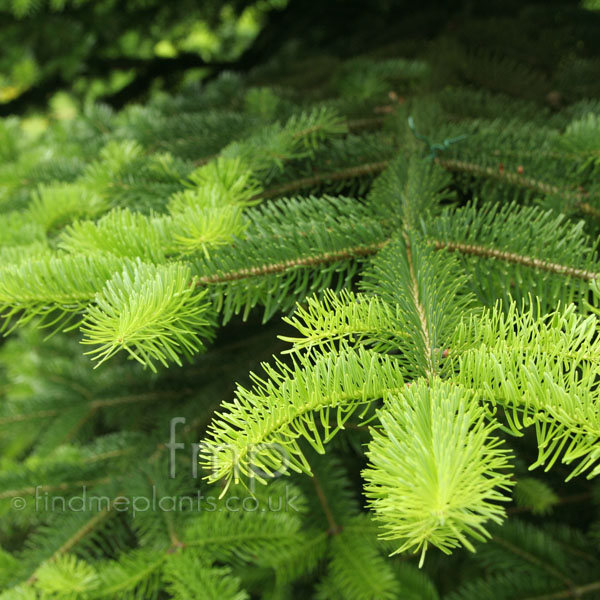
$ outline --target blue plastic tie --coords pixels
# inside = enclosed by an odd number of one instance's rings
[[[408,116],[408,124],[409,128],[415,137],[426,144],[429,151],[427,158],[433,160],[437,157],[438,153],[447,150],[451,145],[467,138],[469,134],[463,134],[453,138],[447,138],[440,143],[434,143],[428,138],[417,131],[412,116]]]

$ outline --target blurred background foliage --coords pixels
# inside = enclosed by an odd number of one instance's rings
[[[398,55],[423,66],[423,59],[436,67],[428,76],[436,89],[446,86],[484,87],[535,102],[555,111],[582,97],[597,97],[600,90],[600,0],[535,0],[525,3],[518,0],[424,0],[417,5],[409,0],[172,0],[0,0],[0,118],[7,117],[0,125],[0,158],[7,162],[13,154],[7,130],[18,128],[30,142],[43,134],[51,123],[70,122],[101,107],[118,110],[127,105],[146,105],[168,94],[190,93],[227,72],[246,77],[249,86],[295,89],[309,101],[342,95],[356,103],[361,96],[385,96],[386,90],[371,89],[382,82],[378,74],[362,68],[356,77],[343,64],[357,55],[371,61]],[[254,98],[257,110],[271,112],[267,96]]]
[[[216,77],[221,71],[247,72],[277,56],[288,63],[305,60],[306,77],[314,79],[331,71],[329,61],[377,49],[388,54],[393,50],[404,56],[419,55],[432,39],[447,35],[489,48],[534,70],[549,71],[560,61],[572,68],[589,68],[591,78],[597,78],[600,62],[581,64],[600,54],[597,28],[599,0],[526,3],[510,0],[425,0],[417,5],[407,0],[179,0],[168,2],[160,0],[0,0],[0,116],[38,112],[49,106],[51,116],[67,119],[98,100],[116,109],[131,101],[142,101],[155,90],[179,91],[182,86]],[[543,44],[547,52],[543,55],[530,49]],[[568,57],[560,54],[566,46],[573,49]],[[511,23],[510,28],[502,27],[503,20]]]
[[[3,49],[0,55],[0,110],[19,112],[32,106],[41,106],[49,100],[55,112],[69,114],[81,104],[104,98],[116,105],[154,87],[169,86],[203,77],[212,66],[234,61],[254,40],[269,12],[284,8],[288,0],[233,0],[226,2],[184,0],[165,2],[159,0],[0,0],[0,39]]]

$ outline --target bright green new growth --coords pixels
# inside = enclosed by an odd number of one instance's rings
[[[457,348],[470,348],[456,355],[457,371],[456,380],[465,385],[481,391],[483,396],[495,404],[500,404],[512,431],[518,435],[522,428],[535,425],[539,455],[532,467],[545,465],[548,470],[562,454],[562,463],[569,464],[580,461],[567,480],[590,469],[589,478],[600,474],[600,450],[597,443],[600,432],[600,416],[598,412],[598,392],[596,384],[600,369],[600,341],[598,337],[598,319],[593,315],[586,317],[576,314],[574,305],[542,317],[536,315],[535,306],[522,313],[517,312],[516,305],[512,304],[504,314],[499,310],[487,311],[480,320],[465,321],[458,330],[453,341]]]
[[[209,303],[204,300],[205,293],[196,292],[196,280],[192,278],[188,267],[174,263],[162,266],[148,265],[138,262],[125,268],[122,273],[115,274],[95,297],[95,303],[86,311],[81,328],[84,335],[83,343],[98,346],[89,353],[99,360],[97,367],[121,349],[126,350],[133,358],[155,370],[153,360],[159,360],[164,366],[170,360],[180,364],[179,355],[196,353],[202,348],[201,333],[206,337],[210,336],[211,319],[207,314]]]
[[[396,551],[421,550],[421,563],[430,544],[447,553],[460,545],[475,550],[467,536],[482,540],[489,535],[485,527],[486,522],[501,522],[505,512],[500,502],[506,502],[511,483],[506,471],[509,466],[507,452],[500,444],[500,440],[492,435],[497,426],[486,422],[485,411],[471,391],[458,386],[436,380],[431,386],[423,381],[414,384],[400,394],[390,394],[378,415],[382,431],[374,431],[368,454],[372,466],[363,473],[367,483],[365,489],[377,517],[382,522],[387,538],[405,541]],[[414,473],[423,474],[416,479]]]
[[[284,161],[310,156],[322,141],[345,132],[345,124],[331,109],[324,108],[290,117],[286,126],[274,126],[274,135],[234,143],[205,165],[193,170],[184,180],[171,168],[172,158],[159,156],[155,170],[181,188],[167,202],[168,212],[143,214],[130,208],[115,208],[109,212],[106,183],[142,158],[143,150],[137,143],[111,141],[100,151],[100,160],[90,164],[78,182],[40,190],[29,210],[34,222],[47,231],[61,220],[65,226],[56,238],[59,251],[48,248],[41,259],[21,266],[17,264],[5,267],[6,275],[0,281],[3,290],[0,300],[6,315],[5,328],[14,315],[21,324],[41,315],[50,324],[66,324],[85,311],[81,326],[84,336],[83,343],[97,346],[90,354],[104,362],[120,350],[126,350],[132,357],[153,369],[156,360],[167,366],[170,361],[181,365],[180,355],[190,355],[204,348],[204,340],[213,339],[212,319],[200,314],[207,311],[206,290],[198,287],[202,278],[191,279],[191,268],[203,258],[211,261],[217,249],[244,239],[248,228],[264,226],[262,214],[245,214],[244,209],[257,203],[262,187],[255,175],[271,169],[281,169]],[[221,264],[199,269],[205,279],[220,278]],[[240,298],[231,312],[253,307],[257,299]],[[57,195],[62,192],[68,203],[55,208]],[[80,220],[80,216],[100,216],[97,220]],[[186,266],[173,262],[183,258],[190,260]],[[271,144],[277,144],[277,152],[269,150]],[[261,152],[257,145],[266,144],[265,152]],[[282,228],[287,221],[279,215]],[[314,244],[309,235],[304,243]],[[331,230],[326,237],[340,234]],[[322,232],[315,232],[315,237],[323,238]],[[228,302],[232,302],[236,295],[230,294]]]
[[[572,476],[592,467],[591,477],[598,472],[597,380],[599,361],[596,318],[577,316],[574,305],[547,316],[539,316],[539,306],[519,312],[513,302],[504,313],[501,304],[483,313],[466,310],[473,303],[470,294],[460,294],[466,280],[455,275],[455,258],[441,253],[435,254],[420,243],[391,243],[374,261],[365,281],[376,296],[360,298],[347,293],[338,298],[328,292],[324,300],[308,299],[308,310],[300,309],[290,322],[306,337],[294,339],[295,367],[266,368],[267,380],[256,378],[253,390],[238,389],[236,402],[225,405],[211,432],[214,441],[206,453],[206,467],[213,469],[209,479],[252,477],[256,469],[268,473],[284,468],[311,472],[297,439],[305,438],[319,453],[358,407],[383,398],[385,407],[378,412],[368,455],[372,466],[365,471],[367,496],[388,537],[399,540],[398,552],[413,548],[424,556],[429,545],[447,552],[460,545],[473,549],[468,535],[480,539],[487,534],[485,522],[500,522],[505,513],[499,501],[508,501],[507,452],[491,434],[501,423],[487,421],[501,405],[511,433],[519,435],[524,427],[534,427],[539,443],[539,457],[531,468],[561,459],[565,465],[582,458]],[[379,352],[400,349],[398,359]],[[435,295],[452,300],[453,306],[442,305]],[[416,378],[416,383],[406,389],[405,378]],[[385,274],[379,287],[374,282],[377,273]],[[416,280],[415,272],[428,275]],[[427,270],[432,261],[437,269]]]
[[[332,438],[359,407],[364,406],[363,415],[372,402],[392,390],[399,391],[404,384],[402,376],[392,358],[362,349],[357,350],[345,349],[340,352],[333,351],[319,356],[312,360],[300,356],[291,366],[279,363],[276,368],[264,365],[268,380],[253,376],[255,386],[252,390],[238,389],[234,402],[222,404],[225,410],[211,432],[216,442],[208,447],[205,457],[207,468],[212,469],[210,480],[215,481],[225,476],[236,483],[241,475],[251,476],[258,468],[268,474],[285,467],[299,472],[311,473],[310,467],[299,444],[299,438],[305,438],[320,454],[325,452],[324,444]],[[265,480],[259,475],[255,476],[260,480]]]

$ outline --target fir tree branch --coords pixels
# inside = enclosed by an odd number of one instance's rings
[[[161,399],[170,399],[175,397],[172,390],[168,392],[152,392],[141,394],[127,395],[127,396],[93,400],[89,404],[89,414],[90,418],[95,412],[104,408],[143,402],[148,402]],[[28,414],[22,414],[7,416],[0,419],[0,426],[41,418],[52,417],[61,414],[62,410],[58,409],[51,409],[53,410],[38,411]],[[188,389],[181,390],[181,395],[187,395],[192,391]],[[63,410],[68,410],[68,406]]]
[[[29,495],[33,495],[37,493],[42,493],[60,491],[66,491],[73,488],[78,488],[89,487],[106,483],[111,481],[110,476],[93,480],[87,480],[52,485],[34,486],[14,490],[10,490],[0,493],[0,499],[12,498],[16,496]]]
[[[462,172],[503,181],[516,186],[537,191],[549,195],[560,195],[575,202],[575,206],[584,213],[594,217],[600,219],[600,211],[588,203],[589,193],[570,190],[552,184],[516,173],[507,172],[474,163],[452,159],[444,159],[437,157],[434,162],[449,171]],[[390,163],[389,159],[374,163],[367,163],[328,173],[322,173],[309,177],[303,178],[274,187],[256,195],[254,199],[268,199],[315,186],[328,181],[337,181],[355,178],[373,174],[377,174],[386,169]]]
[[[107,518],[111,515],[114,502],[114,498],[108,508],[103,510],[93,517],[70,538],[50,557],[49,561],[55,560],[57,556],[69,552],[74,547],[87,535],[92,531]],[[118,494],[115,498],[119,498]]]
[[[411,246],[411,241],[406,231],[404,237],[406,248],[406,252],[410,278],[410,284],[409,289],[412,296],[415,308],[418,315],[420,326],[420,331],[424,346],[426,363],[426,373],[428,377],[432,377],[436,374],[433,359],[433,355],[434,349],[431,343],[429,332],[429,327],[426,316],[426,312],[421,301],[419,290],[419,286],[415,271]]]
[[[342,260],[348,260],[359,257],[366,257],[374,254],[386,245],[387,239],[382,242],[363,246],[358,246],[333,252],[328,252],[318,255],[309,256],[283,262],[277,263],[266,264],[260,267],[254,267],[247,269],[242,269],[228,273],[219,273],[212,275],[199,277],[197,280],[198,285],[206,285],[222,283],[249,278],[265,276],[284,272],[299,267],[312,267]]]
[[[433,240],[434,246],[436,250],[446,249],[452,252],[456,251],[465,254],[489,258],[493,258],[504,261],[546,271],[591,281],[597,278],[598,273],[586,270],[575,268],[560,264],[542,260],[519,254],[476,245]]]
[[[158,399],[168,399],[179,396],[181,394],[174,394],[171,392],[153,392],[155,393],[139,394],[116,398],[102,399],[91,402],[88,407],[88,410],[75,425],[63,438],[63,443],[68,443],[86,423],[94,417],[97,412],[104,408],[129,404],[148,402],[154,401]],[[181,395],[186,395],[190,392],[185,389]]]
[[[44,562],[49,563],[53,562],[60,556],[67,553],[92,531],[111,516],[114,499],[113,499],[107,508],[104,509],[95,515],[80,528],[78,529],[76,533],[67,540]],[[34,572],[25,582],[29,585],[35,584],[37,578]]]
[[[235,401],[223,403],[223,412],[213,421],[209,433],[211,439],[202,450],[202,464],[212,472],[206,478],[213,482],[226,478],[228,485],[252,474],[259,481],[265,483],[265,478],[254,470],[258,467],[265,473],[271,473],[281,468],[281,457],[273,448],[286,448],[286,470],[309,473],[311,468],[299,443],[302,437],[319,452],[324,454],[324,446],[344,427],[344,423],[361,407],[365,410],[375,401],[404,388],[404,380],[395,362],[390,357],[360,348],[356,351],[345,347],[340,352],[332,351],[314,356],[297,355],[291,367],[277,360],[275,367],[263,364],[266,380],[252,374],[253,389],[237,388]],[[335,427],[330,429],[329,424],[332,413],[336,416]]]
[[[580,211],[593,217],[600,220],[600,210],[594,207],[587,202],[579,202],[576,206]]]
[[[537,179],[487,166],[480,165],[476,163],[469,162],[453,159],[446,159],[436,158],[435,162],[444,168],[450,171],[470,173],[474,175],[502,181],[518,187],[529,189],[540,192],[547,195],[558,195],[562,196],[568,200],[573,201],[576,208],[587,214],[596,218],[600,218],[600,210],[593,207],[587,202],[589,194],[583,191],[580,192],[567,189]]]
[[[0,420],[0,426],[32,420],[39,418],[53,417],[61,413],[59,410],[53,410],[49,410],[37,411],[32,413],[26,414],[20,414],[2,418]]]
[[[594,582],[580,586],[571,586],[567,589],[559,592],[526,598],[523,600],[561,600],[567,598],[580,598],[589,593],[600,590],[600,581],[596,581]]]
[[[582,502],[586,502],[593,498],[593,492],[582,492],[582,493],[566,496],[559,498],[555,503],[556,505],[577,503]],[[532,508],[524,506],[515,506],[506,509],[507,515],[512,515],[530,512]]]
[[[128,454],[134,451],[135,447],[129,447],[123,449],[115,450],[102,453],[83,459],[83,463],[91,463],[99,461],[106,460]]]
[[[325,515],[329,525],[328,534],[333,536],[338,534],[342,531],[342,527],[337,523],[330,507],[328,501],[317,475],[313,474],[312,481],[317,497]]]
[[[494,534],[491,539],[491,540],[521,558],[525,561],[545,571],[555,578],[560,579],[563,583],[572,588],[575,586],[575,582],[567,576],[553,568],[549,563],[520,548],[508,541]]]
[[[171,544],[171,548],[166,553],[172,553],[175,549],[183,547],[184,545],[177,533],[175,527],[171,513],[168,511],[159,510],[160,514],[165,524]],[[148,474],[146,474],[146,478],[152,489],[156,489],[156,481]]]
[[[299,179],[274,187],[254,196],[255,200],[272,198],[288,194],[302,189],[314,187],[322,183],[330,181],[339,181],[377,174],[384,170],[390,161],[380,161],[382,162],[368,163],[347,168],[327,173],[322,173],[309,177]]]
[[[85,525],[78,529],[76,533],[63,543],[45,562],[53,562],[60,556],[71,551],[78,544],[88,535],[103,523],[113,512],[113,507],[116,500],[124,493],[122,489],[110,499],[108,506],[88,520]],[[162,443],[157,445],[155,452],[147,458],[148,463],[154,462],[166,448],[166,444]],[[26,582],[29,585],[33,585],[36,581],[36,577],[33,573]],[[185,427],[186,430],[190,430],[200,422],[196,420]],[[30,492],[35,493],[35,487]],[[83,485],[87,484],[84,482],[79,482]],[[105,479],[110,482],[110,477]],[[104,481],[99,481],[95,483],[100,483]],[[175,541],[176,537],[171,539]]]

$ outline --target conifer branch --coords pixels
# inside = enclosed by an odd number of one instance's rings
[[[111,515],[112,507],[112,503],[105,509],[104,509],[95,515],[80,528],[53,553],[45,562],[47,563],[51,563],[55,561],[61,556],[69,552],[85,537],[103,522]],[[37,579],[35,573],[28,578],[26,583],[30,585],[34,584]]]
[[[50,562],[55,559],[60,555],[69,552],[74,547],[87,535],[92,531],[111,515],[112,510],[114,503],[114,499],[112,500],[108,508],[104,509],[95,515],[57,550],[48,560]]]
[[[255,277],[258,277],[281,273],[291,270],[297,267],[313,267],[343,260],[350,260],[354,258],[371,256],[377,252],[386,245],[387,239],[385,241],[363,246],[358,246],[333,252],[326,252],[319,255],[308,256],[279,263],[266,264],[262,266],[239,270],[228,273],[217,274],[206,276],[200,276],[197,280],[197,285],[207,285],[223,283]]]
[[[583,191],[576,191],[564,188],[541,180],[500,169],[482,165],[476,163],[453,159],[436,158],[435,162],[444,168],[450,171],[463,172],[500,181],[506,182],[515,186],[540,192],[546,195],[560,196],[573,202],[575,207],[585,213],[600,219],[600,210],[593,207],[588,203],[589,194]]]
[[[312,188],[325,182],[347,180],[377,174],[384,170],[390,161],[380,161],[382,162],[368,163],[347,168],[327,173],[320,173],[313,176],[299,179],[274,187],[258,194],[253,198],[257,200],[273,198],[289,194],[303,189]]]
[[[571,586],[567,589],[562,591],[544,595],[526,598],[523,600],[561,600],[571,598],[580,598],[590,593],[600,591],[600,581],[596,581],[585,585],[577,586]]]
[[[490,540],[505,548],[525,561],[545,571],[554,578],[560,579],[563,583],[572,588],[575,586],[575,582],[567,576],[554,568],[546,562],[539,558],[497,535],[494,535]]]
[[[105,399],[101,399],[93,401],[88,404],[88,410],[70,430],[66,434],[63,438],[62,443],[68,443],[87,422],[94,418],[95,414],[103,408],[154,401],[160,398],[172,398],[174,394],[170,393],[154,392],[156,393],[141,394],[133,395],[126,397]]]
[[[281,456],[277,449],[283,447],[286,451],[286,470],[310,473],[310,466],[298,441],[303,437],[320,453],[324,453],[324,444],[328,442],[343,428],[346,421],[361,407],[364,411],[375,401],[403,388],[403,377],[396,364],[390,357],[360,348],[356,351],[344,348],[339,352],[332,351],[314,357],[297,356],[291,367],[277,361],[275,367],[264,364],[267,380],[253,374],[253,389],[237,388],[235,401],[223,404],[226,410],[212,424],[210,430],[211,440],[202,453],[202,463],[211,473],[207,478],[213,482],[225,478],[228,484],[238,481],[258,468],[264,473],[271,473],[281,468]],[[335,426],[331,429],[329,424],[331,415],[335,415]],[[264,476],[253,473],[256,478],[264,482]]]
[[[50,410],[36,411],[31,413],[7,416],[0,419],[0,426],[32,420],[40,418],[53,417],[60,414],[60,410]]]
[[[433,240],[434,246],[436,250],[446,249],[451,252],[458,252],[464,254],[496,259],[558,274],[583,279],[587,281],[595,280],[598,276],[598,273],[582,269],[579,269],[560,264],[542,260],[519,254],[476,245]]]
[[[336,521],[318,477],[313,474],[312,481],[317,497],[325,515],[329,526],[328,534],[333,536],[339,534],[342,529]]]
[[[575,494],[558,498],[554,504],[558,505],[565,504],[569,504],[589,501],[593,496],[592,492],[584,492]],[[507,509],[507,514],[512,515],[528,512],[532,510],[530,507],[524,506],[516,506]]]
[[[427,321],[425,310],[421,301],[419,291],[419,286],[415,272],[411,247],[411,242],[407,233],[402,237],[404,237],[406,248],[407,262],[409,270],[410,280],[409,288],[418,317],[420,326],[419,331],[423,341],[427,366],[426,373],[429,378],[436,374],[433,362],[433,357],[434,349],[431,343],[429,332],[429,325]]]
[[[71,489],[74,489],[107,483],[111,481],[111,477],[104,477],[92,480],[86,480],[52,485],[34,486],[19,489],[3,491],[0,495],[0,499],[12,498],[17,496],[28,495],[33,495],[37,493],[43,493],[59,491],[67,491]]]
[[[174,393],[171,391],[167,392],[151,392],[140,394],[135,394],[119,397],[91,400],[88,405],[88,414],[90,415],[104,408],[132,404],[155,401],[159,399],[166,399],[174,397]],[[62,414],[63,410],[57,409],[38,411],[26,414],[11,415],[0,418],[0,426],[41,418],[52,417]],[[183,390],[182,395],[188,394],[191,390]],[[68,410],[67,406],[64,410]]]
[[[465,172],[484,177],[507,182],[518,187],[535,190],[547,195],[558,195],[575,202],[575,206],[584,213],[600,219],[600,210],[588,203],[589,193],[566,189],[537,179],[471,162],[452,159],[446,159],[435,157],[434,162],[449,171]],[[385,170],[390,164],[389,159],[379,162],[363,164],[327,173],[323,173],[289,182],[266,190],[256,195],[255,199],[266,199],[284,195],[303,189],[311,188],[328,181],[335,181],[355,178],[379,173]]]

